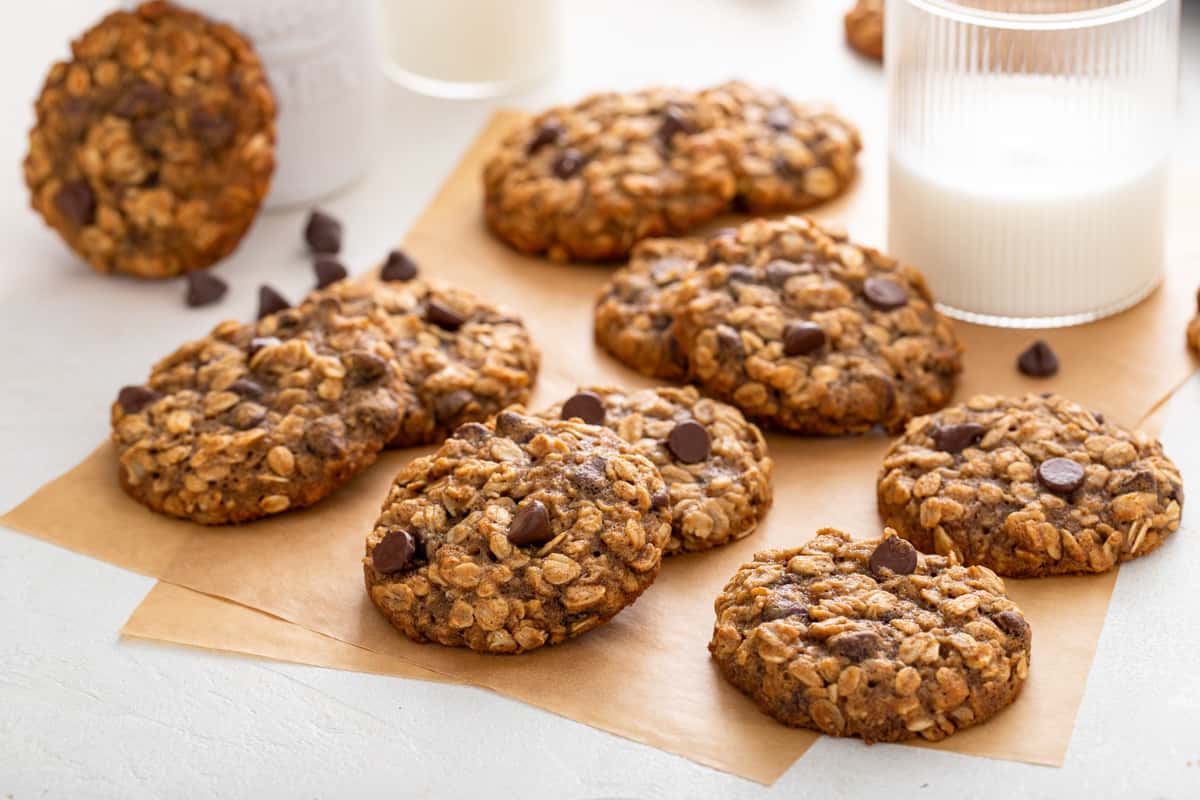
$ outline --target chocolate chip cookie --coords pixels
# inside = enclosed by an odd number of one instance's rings
[[[484,653],[521,653],[582,634],[605,622],[634,601],[656,577],[670,533],[671,507],[658,469],[610,430],[574,421],[548,420],[506,409],[489,424],[464,424],[435,454],[413,461],[398,474],[367,543],[363,569],[370,599],[397,628],[413,640],[468,647]]]
[[[883,0],[857,0],[855,6],[845,14],[844,22],[846,39],[852,48],[863,55],[876,60],[883,60],[884,7]]]
[[[672,531],[666,554],[706,550],[751,534],[772,502],[771,474],[773,467],[762,433],[734,407],[699,395],[693,387],[667,387],[630,391],[609,387],[588,387],[545,412],[549,418],[577,418],[589,424],[607,426],[657,466],[666,483],[673,508]]]
[[[845,235],[792,216],[780,221],[754,220],[725,235],[711,238],[706,258],[676,289],[673,333],[687,357],[689,378],[706,392],[738,406],[748,417],[791,431],[810,434],[862,433],[876,426],[899,431],[911,417],[937,409],[949,401],[961,366],[960,348],[949,321],[936,311],[922,274],[877,251],[850,243]]]
[[[511,133],[484,169],[485,219],[495,234],[523,253],[547,253],[552,259],[616,259],[627,255],[637,240],[682,233],[734,206],[752,211],[798,210],[832,198],[843,191],[855,174],[860,138],[855,127],[824,106],[797,103],[771,91],[735,82],[696,92],[669,88],[593,95],[573,106],[549,109]]]
[[[1031,628],[1007,594],[1002,580],[985,567],[955,565],[943,556],[923,555],[888,530],[882,539],[855,541],[840,531],[826,528],[802,548],[763,551],[737,571],[716,600],[716,623],[709,649],[726,679],[782,723],[838,736],[858,736],[869,742],[922,738],[933,742],[991,717],[1016,699],[1027,676],[1031,646]]]
[[[1105,420],[1103,416],[1057,395],[1029,395],[1018,398],[979,395],[961,404],[913,421],[887,453],[878,482],[878,503],[882,519],[922,551],[947,556],[967,564],[982,564],[1003,575],[1024,577],[1105,571],[1157,548],[1179,525],[1184,494],[1180,473],[1153,437],[1138,431],[1129,431]]]
[[[261,64],[250,44],[231,28],[164,2],[148,2],[132,11],[114,11],[72,43],[72,59],[53,65],[36,102],[36,122],[30,133],[24,172],[34,207],[76,253],[100,273],[118,272],[145,278],[162,278],[205,267],[232,252],[253,220],[268,189],[274,163],[276,105]]]
[[[112,438],[120,462],[119,477],[125,492],[156,511],[206,524],[242,522],[314,503],[373,462],[379,452],[399,431],[403,410],[415,403],[390,344],[386,316],[358,313],[335,295],[317,292],[299,307],[272,314],[252,325],[229,321],[219,324],[206,338],[186,344],[154,366],[146,385],[123,387],[111,410]]]

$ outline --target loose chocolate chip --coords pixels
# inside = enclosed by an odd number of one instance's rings
[[[256,382],[248,378],[240,378],[228,387],[228,390],[242,397],[257,398],[261,396],[264,390],[262,386]]]
[[[513,544],[519,546],[534,544],[543,544],[555,537],[551,527],[548,512],[545,505],[540,500],[533,500],[521,507],[514,516],[510,525],[507,535],[508,540]]]
[[[751,268],[739,265],[729,268],[727,279],[729,283],[746,282],[753,282],[755,279],[755,273]]]
[[[770,110],[766,117],[767,124],[772,128],[778,131],[786,131],[790,129],[794,123],[795,119],[790,109],[787,106],[781,105]]]
[[[828,645],[831,651],[852,661],[860,661],[871,657],[878,651],[881,645],[880,637],[872,631],[851,631],[835,635],[828,640]]]
[[[651,497],[651,506],[653,509],[660,510],[666,508],[670,502],[670,495],[665,491],[657,491]]]
[[[566,180],[576,175],[582,168],[584,164],[584,159],[581,153],[577,150],[573,148],[567,148],[560,155],[553,165],[553,170],[555,174],[559,179]]]
[[[527,147],[527,155],[532,155],[543,147],[556,143],[564,131],[562,124],[556,118],[549,118],[542,123],[534,137],[529,143]]]
[[[265,348],[280,344],[280,339],[272,336],[266,336],[264,337],[256,337],[251,340],[248,346],[248,357],[252,359],[259,351]]]
[[[396,573],[407,569],[417,561],[417,552],[419,544],[419,538],[408,531],[398,528],[391,528],[376,545],[372,552],[372,563],[376,571],[382,573]]]
[[[287,309],[291,307],[289,302],[277,291],[271,287],[265,284],[260,286],[258,296],[259,303],[257,317],[260,320],[267,316]]]
[[[1018,612],[1011,610],[1005,610],[998,613],[992,617],[993,622],[1000,628],[1007,633],[1013,636],[1023,636],[1028,627],[1028,623],[1024,619]]]
[[[328,256],[319,256],[314,263],[314,269],[317,279],[316,288],[321,289],[346,278],[348,274],[346,267],[336,259]]]
[[[366,350],[350,350],[344,357],[347,367],[348,375],[357,382],[365,384],[379,379],[387,372],[387,361],[382,357]]]
[[[343,228],[341,222],[329,214],[318,209],[314,209],[311,213],[306,224],[304,234],[306,241],[313,252],[324,254],[336,254],[341,250]]]
[[[606,409],[603,401],[598,394],[587,391],[577,393],[568,399],[562,407],[561,418],[565,420],[577,418],[588,424],[595,425],[602,425],[606,417]]]
[[[886,311],[898,308],[906,304],[908,299],[907,292],[905,288],[894,281],[884,278],[872,277],[863,282],[863,294],[869,304],[878,309]]]
[[[473,400],[472,393],[464,389],[459,389],[440,396],[435,401],[434,405],[436,416],[439,421],[449,420],[462,412]]]
[[[117,400],[118,403],[125,412],[131,414],[136,413],[160,397],[158,393],[143,385],[129,385],[120,389]]]
[[[428,322],[449,331],[457,331],[464,323],[466,319],[453,309],[435,300],[429,300],[426,310],[425,317]]]
[[[668,448],[677,459],[688,464],[700,462],[709,456],[711,444],[710,436],[706,428],[694,420],[686,420],[677,424],[668,435],[667,444]]]
[[[1059,371],[1059,361],[1057,356],[1047,343],[1043,340],[1037,340],[1018,356],[1017,364],[1020,372],[1031,377],[1051,377]]]
[[[792,322],[785,327],[783,335],[784,353],[788,356],[796,356],[809,354],[823,347],[826,342],[826,335],[820,326],[811,322]]]
[[[681,133],[687,134],[692,132],[692,127],[680,109],[670,105],[663,113],[663,120],[657,132],[658,137],[664,146],[670,147],[675,135]]]
[[[186,277],[187,283],[185,298],[186,305],[190,307],[200,307],[214,303],[223,297],[227,291],[228,287],[224,281],[205,270],[196,270],[188,273]]]
[[[950,453],[958,453],[966,448],[979,442],[986,431],[985,427],[976,423],[962,423],[949,425],[939,426],[933,430],[932,435],[935,446],[939,450]]]
[[[1077,462],[1067,458],[1055,457],[1042,462],[1037,469],[1037,476],[1040,483],[1051,492],[1060,495],[1068,495],[1077,489],[1083,484],[1085,476],[1083,467]]]
[[[877,578],[884,578],[890,574],[899,575],[905,575],[913,573],[917,566],[918,558],[916,549],[907,541],[896,536],[888,536],[882,540],[869,557],[868,564],[871,571]]]
[[[230,118],[212,114],[200,108],[191,113],[191,127],[203,145],[210,150],[219,150],[230,144],[237,128]]]
[[[55,196],[55,206],[66,221],[77,227],[91,225],[95,217],[95,196],[86,180],[80,179],[65,182]]]
[[[761,616],[764,621],[771,621],[791,617],[799,617],[801,621],[808,622],[807,606],[794,600],[774,598],[767,601],[762,610]]]
[[[380,273],[381,279],[385,281],[409,281],[416,277],[418,270],[416,263],[401,250],[393,250],[389,254]]]

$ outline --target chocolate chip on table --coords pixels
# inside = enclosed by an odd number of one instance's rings
[[[65,182],[55,196],[54,202],[56,207],[65,220],[78,227],[91,225],[95,217],[95,195],[86,180],[79,179]]]
[[[544,504],[538,500],[533,500],[522,506],[514,516],[508,530],[507,537],[512,544],[519,546],[534,544],[543,544],[554,538],[554,534],[551,528],[548,512]]]
[[[262,349],[280,344],[280,339],[273,336],[266,336],[262,337],[256,337],[251,340],[248,346],[248,356],[251,358]]]
[[[592,392],[584,391],[575,394],[564,403],[561,413],[561,419],[568,420],[577,417],[587,424],[596,425],[602,425],[606,417],[606,409],[600,396]]]
[[[888,536],[882,540],[869,557],[868,564],[871,571],[877,578],[886,578],[889,574],[900,575],[906,575],[914,572],[918,562],[917,552],[911,543],[897,536]]]
[[[821,348],[826,342],[827,337],[822,328],[816,323],[806,322],[790,322],[785,328],[783,333],[784,355],[789,356],[796,356],[809,354]]]
[[[664,146],[670,147],[675,135],[681,133],[687,134],[692,132],[692,127],[684,115],[677,107],[669,106],[663,113],[663,119],[657,134]]]
[[[1085,476],[1084,469],[1079,463],[1067,458],[1055,457],[1040,463],[1036,472],[1038,480],[1045,488],[1057,495],[1068,495],[1077,489],[1083,484]]]
[[[318,209],[314,209],[310,214],[304,233],[305,239],[312,251],[316,253],[327,254],[335,254],[340,251],[342,242],[342,226],[341,222],[329,214]]]
[[[863,294],[868,303],[876,309],[888,311],[904,306],[908,300],[907,292],[905,288],[894,281],[879,277],[870,277],[863,282]]]
[[[228,287],[225,282],[206,270],[194,270],[186,274],[187,288],[185,295],[185,304],[190,307],[199,307],[208,305],[216,302],[226,294]]]
[[[559,120],[550,117],[542,123],[534,137],[527,146],[527,155],[532,155],[545,146],[556,143],[564,132],[564,128]]]
[[[986,431],[985,427],[977,423],[963,423],[939,426],[933,430],[931,435],[938,450],[950,453],[958,453],[966,448],[979,442]]]
[[[257,318],[261,320],[268,315],[282,311],[291,307],[290,303],[277,291],[271,287],[265,284],[260,286],[258,299],[259,299]]]
[[[682,462],[690,464],[699,462],[707,458],[710,452],[711,440],[707,429],[699,423],[693,420],[686,420],[677,424],[668,435],[667,444],[668,448],[675,457]]]
[[[871,631],[851,631],[838,634],[829,639],[828,644],[831,651],[852,661],[861,661],[874,655],[880,649],[881,641],[879,635]]]
[[[319,256],[314,262],[314,269],[317,279],[316,288],[321,289],[346,278],[348,274],[346,267],[338,260],[329,256]]]
[[[430,300],[426,308],[425,319],[429,322],[448,331],[456,331],[466,322],[465,318],[453,309],[435,300]]]
[[[1058,357],[1045,340],[1037,340],[1018,356],[1017,363],[1020,372],[1031,377],[1050,377],[1058,373],[1059,367]]]
[[[390,252],[380,272],[380,278],[384,281],[410,281],[418,275],[418,269],[416,263],[401,250],[397,249]]]
[[[143,385],[128,385],[119,390],[117,402],[125,412],[131,414],[136,413],[160,397],[158,393]]]
[[[995,614],[992,618],[993,622],[1002,630],[1011,635],[1016,636],[1022,636],[1028,627],[1028,624],[1020,614],[1012,610],[1005,610]]]
[[[780,105],[771,109],[766,116],[766,123],[772,128],[778,131],[786,131],[790,129],[794,123],[795,119],[790,109],[784,105]]]
[[[577,150],[573,148],[566,148],[555,162],[553,166],[554,173],[559,179],[566,180],[576,175],[582,168],[584,164],[584,159],[581,153]]]
[[[386,533],[383,539],[378,542],[372,552],[372,563],[376,571],[383,573],[396,573],[404,570],[415,562],[419,542],[418,538],[408,531],[398,528],[393,528]]]

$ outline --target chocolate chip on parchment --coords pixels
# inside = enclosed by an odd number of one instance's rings
[[[1050,377],[1058,373],[1059,367],[1058,357],[1045,340],[1037,340],[1018,356],[1017,364],[1020,372],[1031,377]]]
[[[416,277],[418,270],[416,263],[401,250],[397,249],[390,252],[380,272],[380,278],[385,281],[409,281]]]
[[[820,326],[811,322],[791,322],[785,328],[783,333],[784,355],[789,356],[805,355],[820,349],[826,342],[826,335]]]
[[[519,546],[534,544],[543,544],[553,539],[554,534],[551,528],[548,512],[545,505],[540,500],[532,500],[520,508],[514,516],[508,530],[507,537],[512,544]]]
[[[564,403],[560,417],[565,420],[577,418],[588,424],[595,425],[602,425],[606,417],[606,410],[603,400],[595,393],[587,391],[577,392]]]
[[[659,139],[665,147],[670,147],[675,135],[681,133],[687,134],[692,132],[692,126],[684,115],[681,110],[674,106],[668,106],[663,113],[663,119],[657,133]]]
[[[534,137],[527,146],[527,155],[532,155],[545,146],[556,143],[564,132],[564,128],[561,122],[555,118],[548,118],[542,123]]]
[[[977,423],[963,423],[935,427],[931,435],[938,450],[950,453],[958,453],[966,448],[979,442],[986,431],[985,427]]]
[[[319,256],[314,262],[314,271],[317,279],[316,288],[321,289],[346,278],[348,274],[346,267],[338,260],[329,256]]]
[[[918,562],[917,552],[911,543],[897,536],[888,536],[882,540],[869,557],[868,564],[871,571],[878,578],[888,577],[886,570],[895,575],[906,575],[914,572]]]
[[[880,636],[872,631],[851,631],[838,634],[828,640],[829,649],[834,653],[842,656],[852,661],[859,661],[871,657],[879,650],[881,643]]]
[[[290,303],[277,291],[268,285],[264,284],[260,286],[258,296],[259,303],[257,317],[260,320],[269,315],[275,313],[285,310],[291,307]]]
[[[376,571],[383,573],[395,573],[405,570],[416,561],[417,551],[419,544],[419,538],[408,531],[398,528],[391,528],[376,545],[372,551],[372,563]]]
[[[66,221],[73,225],[80,227],[91,225],[95,217],[95,196],[87,181],[82,179],[65,182],[54,197],[55,206]]]
[[[1056,495],[1068,495],[1080,487],[1084,483],[1085,473],[1083,467],[1077,462],[1067,458],[1055,457],[1040,463],[1036,472],[1039,482],[1047,489]]]
[[[280,339],[273,336],[267,336],[252,338],[248,346],[248,357],[252,358],[262,349],[280,344]]]
[[[456,331],[466,322],[465,318],[453,309],[435,300],[429,300],[424,317],[429,322],[448,331]]]
[[[711,440],[707,429],[702,425],[694,420],[686,420],[677,424],[668,435],[667,444],[668,448],[677,459],[684,463],[697,463],[707,458],[710,452]]]
[[[143,385],[128,385],[119,390],[117,402],[126,413],[132,414],[138,412],[159,398],[159,394],[153,390]]]
[[[766,123],[772,128],[778,131],[786,131],[790,129],[794,123],[795,119],[793,114],[787,106],[783,105],[779,105],[771,109],[766,116]]]
[[[343,228],[340,221],[331,215],[319,209],[314,209],[310,214],[304,230],[304,237],[310,248],[314,253],[329,254],[336,254],[341,250]]]
[[[185,304],[190,307],[201,307],[217,302],[226,294],[228,287],[225,282],[206,270],[194,270],[186,274],[187,289],[185,295]]]
[[[876,277],[870,277],[865,280],[863,286],[863,295],[870,305],[879,310],[888,311],[904,306],[908,300],[907,290],[896,282],[886,278]]]
[[[576,175],[582,168],[584,164],[584,157],[579,151],[573,148],[566,148],[554,163],[553,168],[554,173],[559,179],[566,180]]]
[[[1002,630],[1013,636],[1023,636],[1029,625],[1022,616],[1018,612],[1011,610],[1005,610],[995,614],[992,618],[993,622]]]

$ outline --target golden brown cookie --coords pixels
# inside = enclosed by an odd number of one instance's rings
[[[1189,323],[1187,329],[1187,340],[1189,345],[1195,352],[1200,353],[1200,292],[1197,292],[1197,311],[1196,315]]]
[[[855,6],[846,13],[844,20],[846,38],[851,47],[863,55],[876,60],[883,60],[884,12],[883,0],[857,0]]]

